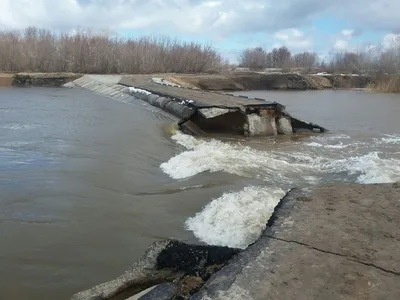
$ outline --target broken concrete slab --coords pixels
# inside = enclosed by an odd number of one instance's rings
[[[379,184],[369,185],[347,184],[336,184],[292,190],[284,197],[275,210],[261,238],[242,252],[214,275],[197,294],[190,298],[194,300],[229,299],[305,299],[400,299],[400,291],[398,284],[400,277],[400,235],[398,229],[400,225],[400,184]]]
[[[208,119],[211,118],[212,118],[228,113],[233,110],[231,110],[226,108],[220,108],[217,107],[213,108],[203,108],[198,110],[201,115]]]
[[[155,287],[147,293],[136,299],[141,300],[168,300],[172,299],[177,295],[178,291],[178,286],[172,283],[165,283],[159,285]]]
[[[293,134],[293,129],[291,121],[292,120],[288,117],[284,117],[286,116],[277,118],[277,130],[278,134],[282,134],[287,135]]]
[[[203,282],[224,265],[230,259],[241,250],[225,247],[201,245],[193,245],[174,240],[166,240],[153,243],[147,250],[141,259],[134,263],[130,269],[117,278],[76,294],[71,299],[75,300],[128,299],[144,290],[163,283],[177,281],[179,286],[181,281],[185,282],[187,276],[201,278]],[[160,291],[157,288],[155,292]]]
[[[254,113],[246,115],[247,119],[248,127],[248,135],[251,136],[259,136],[276,135],[278,134],[276,124],[275,118],[271,116],[267,115],[262,115]]]
[[[164,110],[180,119],[178,123],[180,129],[186,133],[203,135],[210,134],[226,134],[250,136],[264,136],[280,134],[290,134],[299,130],[315,131],[324,132],[324,128],[308,123],[300,121],[290,116],[285,110],[284,106],[276,102],[267,101],[263,99],[253,99],[219,93],[185,89],[169,83],[162,78],[145,75],[124,76],[114,75],[86,75],[64,85],[70,87],[81,87],[126,103],[133,103],[132,97],[145,101],[154,106]],[[250,125],[246,116],[250,114],[255,114],[259,115],[264,126]],[[274,125],[271,120],[271,126],[267,126],[270,122],[263,117],[265,112],[272,113],[274,120]],[[278,121],[282,116],[291,121],[281,125]],[[287,126],[292,126],[292,130],[288,129]]]
[[[285,106],[278,103],[265,100],[266,99],[249,98],[245,96],[238,96],[214,92],[188,89],[183,88],[178,85],[165,84],[168,80],[161,78],[154,78],[144,75],[133,75],[131,76],[123,76],[119,83],[125,86],[129,86],[129,93],[140,99],[144,100],[153,105],[160,107],[159,102],[155,97],[165,98],[168,105],[161,105],[161,108],[169,112],[182,119],[179,123],[180,128],[185,132],[192,133],[198,132],[213,133],[225,133],[238,134],[248,136],[265,136],[281,134],[290,134],[302,130],[322,132],[327,131],[319,126],[297,120],[288,114],[285,110]],[[190,107],[190,115],[186,114],[182,117],[183,107]],[[190,126],[185,125],[186,121],[190,121]],[[283,117],[287,120],[283,119],[279,124],[279,118]],[[240,115],[253,115],[249,117],[244,117]],[[249,120],[254,123],[249,125]],[[218,118],[218,120],[212,120]]]
[[[169,86],[178,87],[180,88],[181,86],[166,79],[159,77],[154,77],[153,76],[152,81],[157,84]]]

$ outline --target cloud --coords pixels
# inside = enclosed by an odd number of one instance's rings
[[[341,35],[345,38],[350,40],[353,36],[354,30],[345,29],[341,31]]]
[[[333,50],[339,51],[339,52],[348,50],[349,46],[349,42],[347,40],[337,39],[334,44],[333,48],[335,49]]]
[[[383,49],[387,49],[396,48],[400,47],[400,34],[388,33],[390,34],[386,34],[383,38],[382,45]]]
[[[245,1],[223,0],[107,0],[0,0],[0,25],[4,28],[21,28],[29,26],[34,26],[58,29],[70,29],[78,26],[93,28],[105,28],[115,30],[129,29],[170,30],[176,33],[191,33],[211,35],[228,35],[240,33],[257,32],[272,33],[290,28],[298,28],[304,26],[312,26],[312,18],[328,13],[347,20],[353,24],[355,28],[360,28],[364,30],[382,30],[396,33],[400,32],[400,23],[397,18],[400,10],[400,0],[355,0],[351,1],[345,0],[328,1],[312,0],[249,0]],[[348,32],[342,32],[349,34],[355,34]]]
[[[289,28],[291,29],[286,29],[278,31],[274,34],[274,37],[277,42],[275,43],[273,47],[285,46],[296,51],[297,50],[305,50],[312,47],[312,41],[311,37],[305,35],[305,33],[295,28]]]
[[[350,45],[354,35],[355,31],[352,29],[342,29],[336,36],[336,38],[333,45],[333,50],[337,52],[350,51]]]

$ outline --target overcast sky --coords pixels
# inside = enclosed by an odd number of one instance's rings
[[[247,47],[262,46],[268,49],[281,45],[285,45],[295,52],[306,50],[314,51],[323,56],[335,51],[360,49],[372,44],[388,47],[400,32],[400,0],[334,0],[330,1],[310,0],[248,0],[244,1],[232,0],[98,0],[0,0],[0,28],[5,29],[32,26],[53,29],[71,30],[78,27],[109,30],[125,36],[139,36],[152,33],[169,35],[187,40],[194,40],[211,43],[228,58],[235,58],[242,49]]]

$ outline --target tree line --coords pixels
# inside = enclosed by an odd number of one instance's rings
[[[221,54],[212,46],[194,42],[186,42],[165,36],[149,36],[138,38],[130,38],[116,37],[103,32],[92,32],[85,30],[76,30],[72,33],[53,31],[31,27],[21,30],[6,30],[0,31],[0,71],[7,72],[63,72],[86,73],[128,73],[132,74],[149,73],[215,73],[224,69],[228,64],[222,58]],[[267,68],[276,68],[289,71],[296,68],[306,72],[319,71],[349,73],[377,73],[398,74],[400,69],[400,37],[393,47],[384,49],[372,48],[366,51],[333,53],[327,60],[321,60],[315,52],[292,53],[286,46],[267,51],[261,47],[245,49],[239,56],[239,66],[248,68],[252,70],[261,70]]]
[[[261,47],[252,48],[246,49],[240,54],[239,61],[239,66],[249,68],[253,70],[259,70],[267,68],[277,68],[284,69],[294,67],[301,67],[310,69],[316,66],[316,64],[318,61],[318,57],[316,53],[306,52],[301,53],[293,55],[290,50],[286,47],[275,48],[270,52],[268,52]]]
[[[7,72],[63,72],[86,73],[156,73],[160,72],[195,73],[214,71],[221,67],[223,61],[220,54],[211,46],[192,42],[185,42],[164,36],[150,36],[138,38],[129,38],[113,37],[106,33],[90,32],[83,30],[77,30],[73,33],[59,32],[30,27],[23,30],[14,31],[6,30],[0,31],[0,71]]]
[[[361,74],[362,73],[380,73],[395,74],[400,72],[400,37],[397,42],[395,42],[393,47],[386,49],[380,49],[373,47],[366,51],[352,52],[351,51],[334,53],[328,60],[321,60],[315,52],[303,52],[294,54],[286,47],[275,48],[269,52],[260,47],[246,49],[239,55],[239,66],[255,70],[260,70],[268,68],[278,68],[284,71],[294,68],[299,68],[306,72],[317,71],[351,73]]]

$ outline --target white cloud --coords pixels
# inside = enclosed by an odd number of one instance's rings
[[[383,37],[382,46],[384,49],[388,49],[400,47],[400,34],[396,34],[390,33],[388,34],[387,34]]]
[[[312,39],[303,32],[296,28],[289,28],[291,29],[287,29],[281,30],[279,31],[274,34],[274,37],[278,42],[273,45],[273,47],[286,46],[291,49],[298,50],[305,50],[312,47]]]
[[[355,30],[351,29],[343,29],[335,35],[332,37],[334,38],[333,45],[333,50],[336,52],[352,51],[354,47],[353,47],[352,43],[353,37],[357,34]]]
[[[264,32],[272,33],[289,28],[298,28],[304,26],[311,26],[312,18],[327,12],[350,21],[358,28],[365,30],[384,30],[388,32],[400,32],[400,23],[397,15],[400,10],[400,1],[396,0],[345,0],[328,1],[312,0],[282,0],[278,2],[270,0],[251,0],[239,2],[235,0],[113,0],[0,0],[0,26],[8,28],[12,27],[19,28],[30,26],[34,26],[58,29],[69,29],[77,27],[104,28],[116,30],[125,29],[146,29],[154,31],[165,29],[177,33],[182,32],[207,34],[212,35],[228,35],[233,33]],[[350,37],[355,33],[350,30],[344,30],[342,35]]]
[[[352,39],[354,31],[354,30],[345,29],[341,31],[341,35],[345,38],[349,40]]]
[[[295,28],[291,28],[291,29],[282,30],[275,33],[274,36],[275,38],[283,41],[287,41],[291,39],[292,38],[301,38],[305,35],[301,31]]]
[[[335,49],[333,50],[340,51],[344,51],[348,50],[349,46],[349,42],[345,40],[339,39],[337,39],[334,44],[333,48]]]

